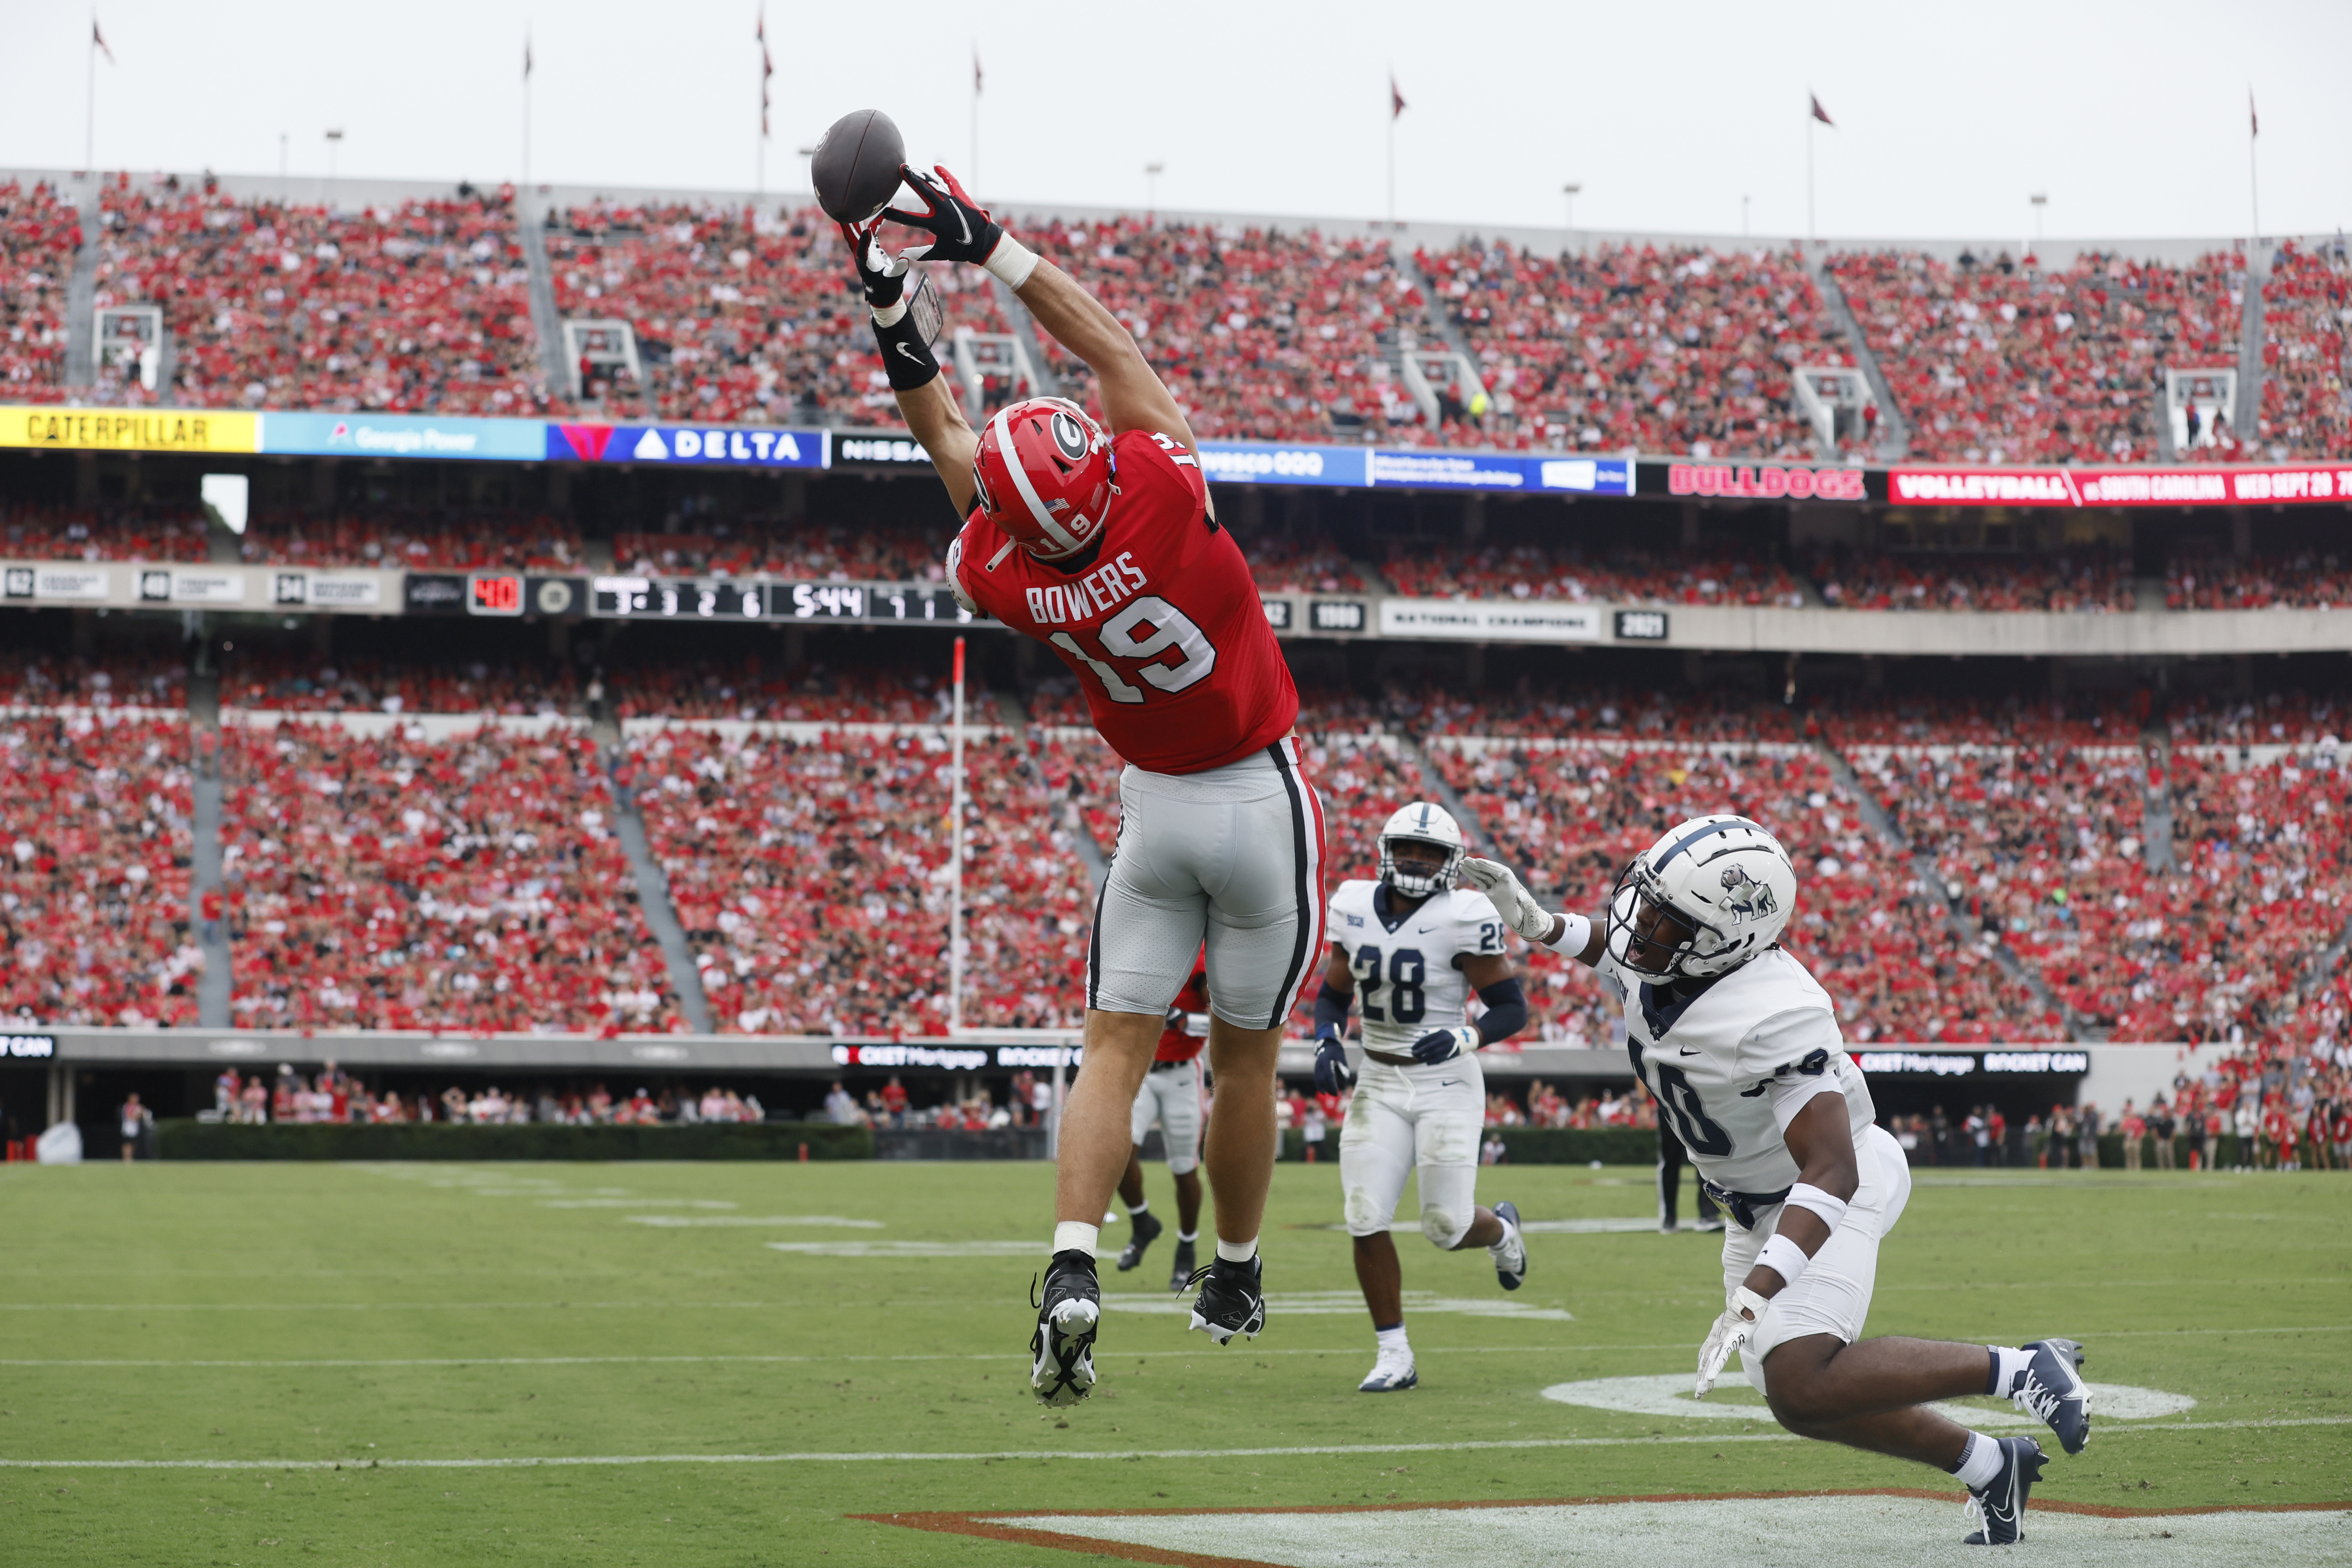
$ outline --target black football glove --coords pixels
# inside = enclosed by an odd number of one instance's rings
[[[1314,1082],[1318,1093],[1334,1095],[1353,1088],[1358,1081],[1358,1073],[1349,1065],[1343,1042],[1335,1036],[1324,1036],[1318,1041],[1314,1066]]]
[[[924,250],[931,259],[984,264],[1003,239],[1004,231],[943,166],[935,166],[936,176],[918,172],[910,166],[902,166],[903,181],[925,201],[926,210],[919,215],[892,207],[882,215],[932,235],[935,242]]]
[[[1415,1040],[1410,1052],[1415,1061],[1423,1064],[1436,1064],[1479,1048],[1482,1039],[1477,1030],[1467,1025],[1454,1028],[1432,1031]]]
[[[1165,1011],[1164,1019],[1164,1028],[1171,1030],[1183,1031],[1187,1016],[1185,1009],[1180,1005],[1171,1004]]]
[[[891,256],[879,243],[875,224],[860,227],[844,224],[837,225],[849,250],[865,297],[870,308],[878,311],[896,306],[903,300],[913,262],[921,256],[923,246]]]

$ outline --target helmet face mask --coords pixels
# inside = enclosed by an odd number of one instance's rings
[[[1379,880],[1402,897],[1425,898],[1453,886],[1465,852],[1461,830],[1451,815],[1432,802],[1412,802],[1392,814],[1379,837]]]
[[[1796,895],[1795,870],[1785,851],[1766,829],[1748,819],[1725,815],[1690,820],[1679,825],[1627,864],[1613,891],[1608,913],[1607,951],[1622,969],[1653,981],[1708,978],[1729,972],[1774,946],[1792,915]]]

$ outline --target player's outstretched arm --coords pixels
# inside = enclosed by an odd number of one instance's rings
[[[1528,942],[1550,947],[1589,966],[1597,965],[1606,949],[1606,931],[1601,924],[1582,915],[1546,912],[1509,868],[1493,860],[1472,857],[1463,862],[1462,881],[1487,896],[1506,922]]]
[[[839,225],[872,317],[878,350],[903,420],[929,457],[960,515],[970,511],[977,492],[972,468],[979,443],[938,363],[908,298],[912,265],[923,252],[918,248],[892,256],[879,245],[876,223],[861,226]]]
[[[932,235],[933,243],[922,251],[931,258],[979,264],[1014,290],[1040,325],[1096,374],[1107,422],[1114,434],[1138,429],[1163,433],[1197,453],[1197,443],[1171,393],[1149,365],[1131,335],[1110,312],[1063,271],[1012,238],[942,166],[927,174],[907,165],[901,176],[925,204],[922,213],[893,209],[884,215]]]

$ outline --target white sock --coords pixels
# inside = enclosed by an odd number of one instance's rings
[[[1055,1225],[1052,1250],[1056,1253],[1070,1250],[1080,1250],[1091,1257],[1096,1253],[1101,1228],[1097,1225],[1077,1221],[1060,1221]]]
[[[1216,1256],[1221,1260],[1238,1262],[1246,1262],[1256,1255],[1257,1242],[1255,1237],[1243,1242],[1231,1242],[1221,1239],[1216,1242]]]
[[[2000,1472],[2004,1458],[1997,1439],[1970,1431],[1961,1457],[1952,1472],[1972,1490],[1980,1490],[1990,1483]]]
[[[1405,1325],[1399,1323],[1391,1328],[1375,1330],[1379,1354],[1383,1356],[1399,1353],[1410,1358],[1411,1353]]]
[[[1129,1207],[1129,1215],[1130,1219],[1148,1212],[1148,1197]]]
[[[1988,1391],[1993,1397],[2010,1397],[2033,1360],[2032,1353],[2016,1347],[1987,1346],[1998,1363],[1994,1374],[1994,1386]]]
[[[1186,1231],[1180,1229],[1178,1237],[1180,1243],[1186,1244],[1194,1243],[1197,1239],[1197,1230]]]

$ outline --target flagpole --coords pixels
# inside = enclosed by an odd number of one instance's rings
[[[1814,168],[1814,124],[1817,117],[1811,111],[1810,99],[1807,120],[1807,204],[1808,225],[1807,239],[1809,249],[1815,238]]]
[[[91,35],[87,46],[88,60],[88,76],[86,92],[85,171],[94,173],[94,118],[95,63],[97,56],[99,33],[94,10],[91,14]]]
[[[972,42],[973,76],[969,103],[969,177],[975,187],[981,183],[978,162],[978,126],[979,102],[982,90],[982,71],[977,51],[977,42],[975,37]]]
[[[525,64],[523,75],[523,118],[521,145],[521,181],[526,201],[529,184],[531,119],[530,80],[532,72],[530,37],[527,28]]]
[[[2258,251],[2260,246],[2260,232],[2257,148],[2259,129],[2252,95],[2250,87],[2249,95],[2250,119],[2249,147],[2250,190],[2252,228],[2252,251]],[[2250,250],[2250,263],[2254,259]]]

